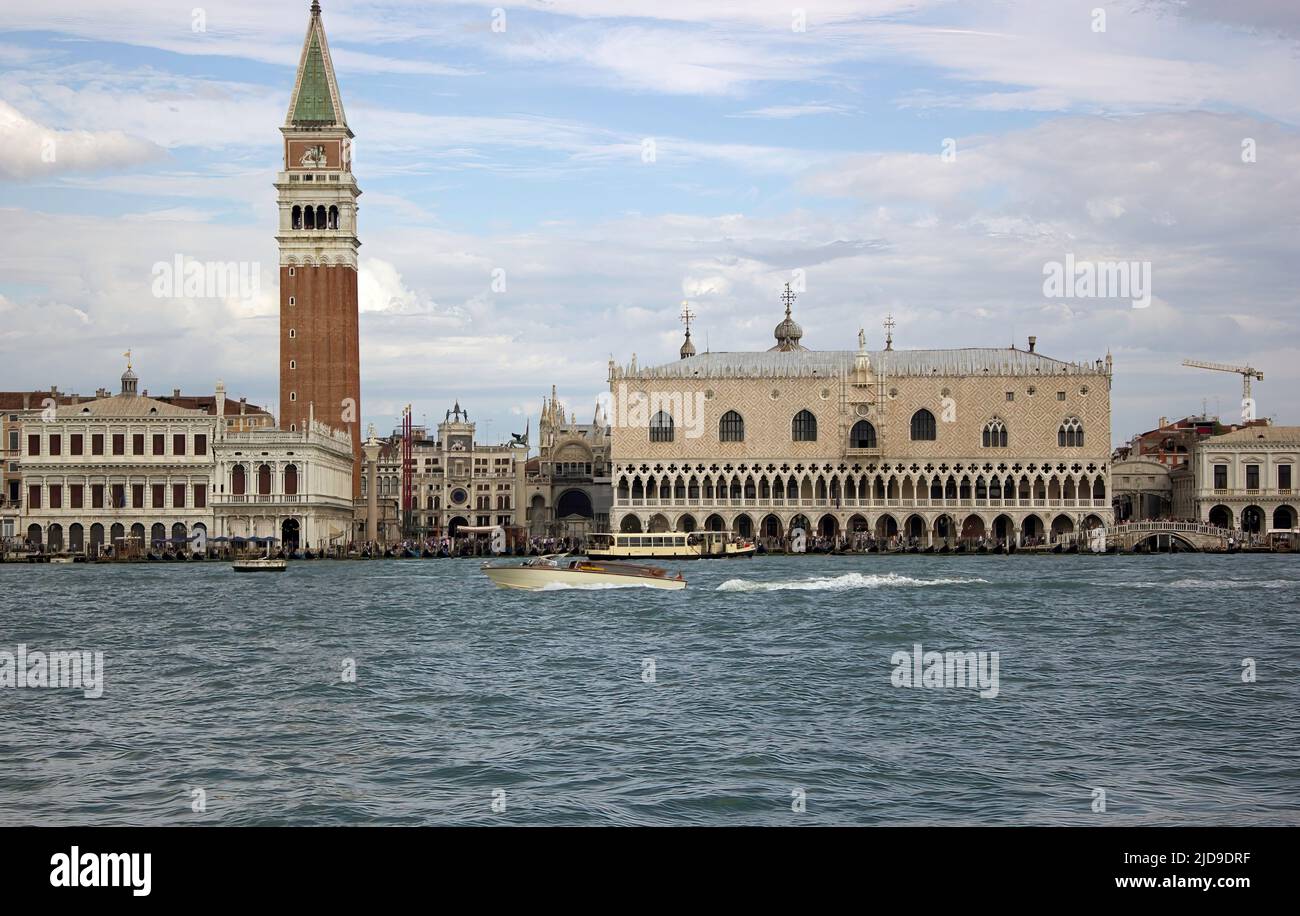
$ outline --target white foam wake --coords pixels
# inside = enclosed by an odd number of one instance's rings
[[[953,578],[919,579],[892,573],[882,575],[853,573],[843,575],[788,581],[756,581],[740,579],[730,579],[717,586],[718,591],[739,591],[828,590],[835,591],[866,588],[897,587],[920,587],[984,583],[989,581],[982,578]]]
[[[1169,583],[1167,587],[1172,588],[1203,589],[1235,589],[1251,587],[1273,589],[1282,589],[1294,587],[1300,584],[1295,580],[1283,580],[1279,579],[1267,580],[1213,579],[1183,578]],[[1155,583],[1156,588],[1161,584]]]

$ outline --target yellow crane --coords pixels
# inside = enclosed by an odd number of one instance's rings
[[[1244,367],[1199,360],[1185,359],[1182,365],[1189,367],[1236,373],[1242,375],[1243,383],[1243,399],[1251,399],[1251,378],[1262,381],[1264,377],[1263,372],[1252,367]]]

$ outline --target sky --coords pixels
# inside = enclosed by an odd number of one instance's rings
[[[1230,421],[1240,415],[1240,376],[1182,367],[1184,357],[1262,369],[1254,390],[1259,415],[1299,424],[1300,338],[1300,4],[1290,0],[828,0],[798,4],[745,0],[540,0],[531,3],[322,0],[323,19],[353,141],[359,187],[362,421],[390,431],[406,403],[431,428],[457,400],[491,442],[521,431],[553,387],[584,422],[607,385],[608,362],[651,364],[676,359],[687,301],[699,350],[768,349],[787,282],[800,291],[793,310],[810,349],[854,349],[862,327],[872,348],[883,348],[885,315],[894,314],[896,348],[1023,346],[1036,334],[1040,353],[1075,362],[1114,356],[1112,440],[1206,408]],[[208,393],[221,378],[231,394],[278,410],[276,191],[283,124],[309,14],[308,0],[56,0],[0,6],[0,389],[116,390],[128,347],[143,389]],[[154,266],[177,258],[246,264],[251,282],[222,296],[158,295]],[[1051,264],[1127,263],[1150,296],[1127,290],[1047,289]]]

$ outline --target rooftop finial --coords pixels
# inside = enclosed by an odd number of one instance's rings
[[[321,11],[319,0],[313,0],[311,7],[311,12],[315,15],[319,15]]]
[[[688,301],[683,300],[680,320],[685,324],[685,339],[680,349],[680,357],[683,359],[696,355],[696,350],[691,340],[690,323],[696,315],[690,309]]]
[[[892,351],[892,331],[896,324],[891,311],[887,316],[884,322],[884,328],[886,331],[886,350]]]
[[[130,370],[132,369],[132,353],[131,349],[129,349],[123,353],[124,358],[126,358],[127,362],[127,369]]]
[[[777,345],[769,349],[784,352],[807,349],[799,343],[802,336],[802,330],[791,316],[793,303],[797,296],[792,290],[789,283],[786,283],[781,298],[785,305],[785,319],[776,326],[774,333]]]

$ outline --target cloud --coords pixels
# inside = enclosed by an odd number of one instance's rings
[[[732,118],[781,119],[789,119],[799,117],[829,114],[849,114],[854,112],[852,107],[838,103],[826,102],[810,102],[801,104],[785,105],[775,105],[727,115]]]
[[[28,118],[11,105],[0,100],[0,178],[19,179],[63,174],[71,172],[103,172],[140,165],[163,157],[163,151],[153,144],[120,131],[56,130]]]

